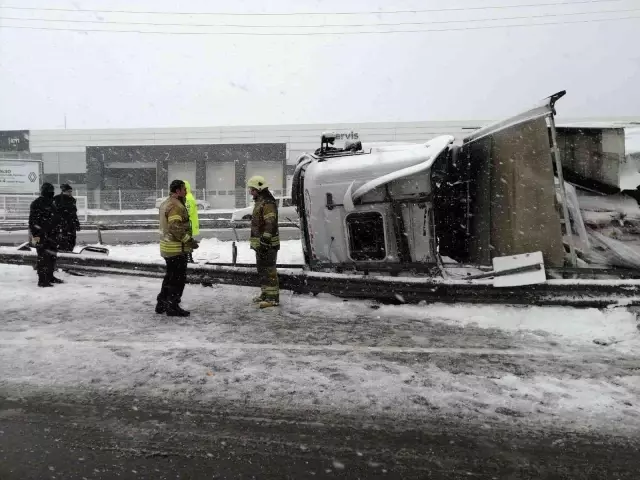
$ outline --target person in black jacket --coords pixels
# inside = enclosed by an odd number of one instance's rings
[[[76,244],[76,239],[77,233],[80,229],[80,225],[77,214],[76,199],[72,196],[73,190],[69,184],[63,184],[61,187],[61,194],[54,196],[54,202],[58,213],[59,219],[57,237],[57,245],[59,251],[63,251],[72,252]]]
[[[41,196],[32,202],[30,207],[29,224],[29,230],[32,238],[31,241],[36,248],[38,257],[36,268],[38,275],[38,287],[51,287],[53,283],[60,283],[62,282],[54,277],[54,273],[57,245],[57,238],[58,218],[57,209],[53,201],[54,195],[54,188],[52,184],[48,183],[44,183],[41,188]]]

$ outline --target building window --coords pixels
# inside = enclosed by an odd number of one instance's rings
[[[386,256],[385,238],[384,231],[384,224],[382,215],[377,212],[364,212],[360,213],[349,214],[346,218],[347,231],[351,260],[358,261],[383,260]]]

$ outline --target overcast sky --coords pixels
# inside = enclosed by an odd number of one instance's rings
[[[415,0],[397,1],[365,0],[319,1],[299,0],[187,1],[147,0],[121,1],[103,0],[0,0],[0,129],[64,128],[65,114],[68,128],[164,127],[334,122],[494,119],[513,113],[562,88],[569,93],[557,106],[561,118],[640,116],[640,0],[578,2],[571,5],[549,5],[563,0]],[[8,6],[135,11],[264,13],[321,12],[365,12],[415,9],[436,11],[392,14],[253,16],[132,14],[128,13],[27,10],[12,9]],[[46,28],[160,31],[174,34],[110,33],[17,29],[10,26]],[[234,35],[182,35],[177,32],[326,33],[330,35],[262,36]],[[157,25],[134,25],[130,22],[153,23],[254,25],[250,27],[192,27]],[[417,23],[395,26],[299,28],[303,25],[371,24]],[[337,32],[396,30],[430,30],[410,33],[342,35]],[[560,23],[555,25],[501,28],[497,25],[543,23]],[[601,22],[584,22],[595,18],[636,18]],[[13,18],[58,19],[64,22],[26,21]],[[536,3],[536,7],[510,8],[517,5]],[[518,16],[512,20],[474,21]],[[482,5],[507,8],[477,9]],[[458,7],[475,9],[439,11]],[[78,23],[86,19],[97,23]]]

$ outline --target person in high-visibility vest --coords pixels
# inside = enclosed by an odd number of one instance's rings
[[[185,205],[187,209],[189,217],[191,228],[191,233],[192,237],[198,236],[199,232],[199,220],[196,200],[192,192],[190,183],[188,181],[184,181],[187,193],[185,199]],[[193,254],[189,252],[188,257],[189,263],[194,263]]]
[[[279,284],[276,266],[278,251],[280,247],[278,224],[278,209],[276,200],[269,190],[265,179],[261,176],[253,176],[247,181],[247,186],[255,202],[251,223],[250,248],[256,251],[256,264],[261,280],[261,294],[254,298],[254,302],[259,303],[260,308],[279,306]]]

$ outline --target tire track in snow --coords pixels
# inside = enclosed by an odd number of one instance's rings
[[[577,358],[576,353],[536,349],[529,350],[510,348],[503,349],[470,347],[411,347],[351,345],[283,344],[255,343],[226,342],[222,343],[189,342],[175,341],[170,346],[165,342],[114,342],[106,340],[47,340],[43,342],[26,339],[2,340],[0,346],[5,347],[54,347],[95,348],[95,346],[113,348],[131,348],[142,351],[193,350],[244,350],[316,352],[322,351],[346,353],[387,353],[410,354],[438,354],[482,356],[486,355],[499,356],[573,358]]]

